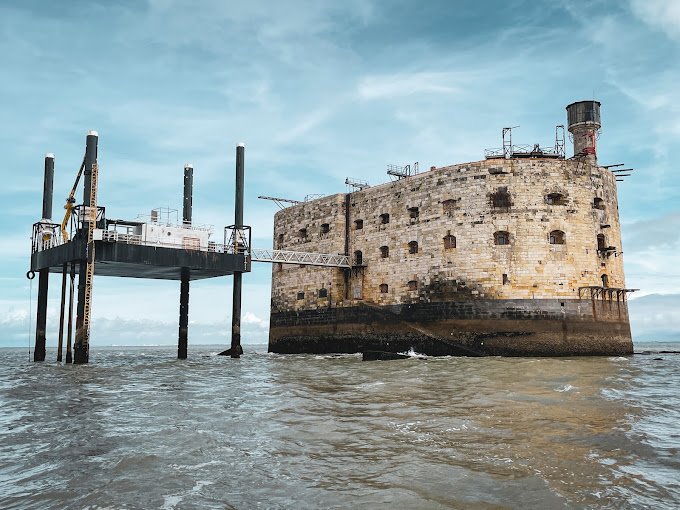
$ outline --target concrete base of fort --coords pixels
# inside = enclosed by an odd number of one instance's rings
[[[566,300],[552,299],[512,300],[479,300],[382,306],[364,303],[355,306],[271,313],[269,352],[281,353],[355,353],[367,350],[397,352],[413,350],[419,353],[432,356],[557,356],[632,355],[633,349],[626,302],[614,300]]]

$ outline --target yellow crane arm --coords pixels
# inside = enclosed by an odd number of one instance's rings
[[[81,165],[74,183],[70,193],[67,199],[64,207],[66,211],[65,215],[61,224],[61,231],[64,242],[68,242],[68,235],[66,229],[66,227],[71,216],[75,201],[75,193],[80,179],[84,170],[85,164],[85,159],[84,157]]]

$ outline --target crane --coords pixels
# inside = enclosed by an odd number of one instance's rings
[[[61,231],[64,242],[68,242],[68,235],[66,231],[66,227],[71,216],[75,201],[75,193],[80,179],[83,173],[85,165],[85,159],[84,157],[70,193],[66,200],[64,207],[66,211],[64,218],[61,224]]]

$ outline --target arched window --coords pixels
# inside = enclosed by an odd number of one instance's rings
[[[408,243],[409,254],[417,254],[418,252],[418,242],[416,241],[412,241]]]
[[[320,229],[320,233],[323,234],[329,233],[330,229],[330,225],[327,223],[325,223],[321,225]]]
[[[560,193],[555,192],[547,195],[546,194],[545,200],[548,205],[566,205],[566,200],[564,196]]]
[[[321,298],[327,298],[328,296],[328,290],[325,288],[320,288],[318,292],[318,297]]]
[[[555,244],[565,244],[565,233],[559,230],[555,230],[549,233],[549,243],[554,245]]]
[[[380,224],[385,225],[389,223],[390,221],[390,216],[388,213],[384,213],[380,215]]]
[[[362,265],[363,263],[363,256],[362,251],[358,250],[354,252],[354,261],[355,265]]]
[[[389,247],[387,246],[381,246],[380,249],[381,258],[388,258],[389,256]]]
[[[597,250],[600,251],[604,251],[606,248],[606,242],[605,235],[603,234],[598,234],[597,237]]]
[[[596,197],[593,200],[593,208],[597,209],[604,210],[605,208],[604,200],[602,198]]]
[[[357,230],[363,229],[363,221],[362,219],[358,219],[354,221],[354,225],[356,231]]]
[[[510,208],[511,204],[511,197],[506,188],[499,188],[495,193],[491,194],[492,207],[496,209],[505,209]]]
[[[417,221],[419,217],[419,208],[417,207],[410,207],[409,209],[408,207],[408,212],[410,220],[412,223]]]
[[[298,235],[300,239],[304,241],[307,240],[307,229],[305,228],[303,228],[298,231]]]
[[[418,284],[417,280],[412,280],[408,282],[408,290],[411,291],[416,291],[418,288]]]
[[[379,285],[379,290],[381,294],[385,294],[388,293],[388,284],[387,284],[384,283]]]
[[[442,202],[443,214],[445,214],[449,216],[452,216],[457,208],[457,200],[453,199],[447,199]]]
[[[494,241],[495,245],[509,245],[510,243],[510,236],[508,232],[506,231],[498,231],[494,233]]]
[[[452,235],[449,233],[443,238],[444,244],[444,248],[447,249],[455,249],[456,247],[456,237]]]
[[[602,282],[602,286],[606,288],[609,287],[608,276],[607,274],[602,274],[601,277]]]
[[[303,291],[299,291],[297,294],[297,300],[303,300],[305,296],[305,293]]]

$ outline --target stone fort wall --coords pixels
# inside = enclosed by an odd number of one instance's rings
[[[580,287],[594,286],[625,287],[615,175],[589,158],[570,160],[528,158],[524,159],[492,159],[437,168],[414,176],[347,194],[337,194],[289,207],[275,214],[274,247],[278,249],[330,253],[349,253],[357,266],[350,271],[334,268],[273,264],[272,313],[370,305],[396,305],[477,300],[578,300]]]

